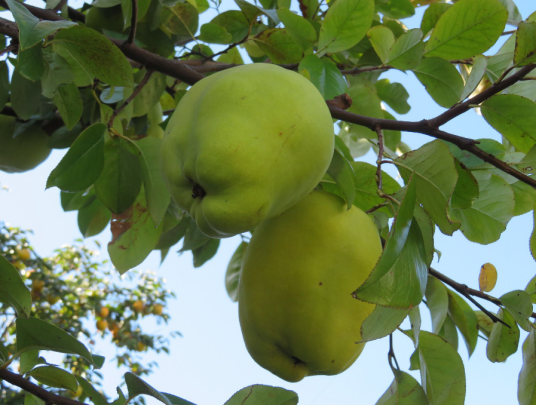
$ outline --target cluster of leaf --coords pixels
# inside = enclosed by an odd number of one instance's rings
[[[136,278],[137,284],[131,283],[133,288],[126,288],[124,281],[120,285],[111,282],[116,277],[110,266],[103,262],[95,261],[96,252],[83,245],[67,246],[57,249],[52,257],[42,258],[36,255],[29,243],[26,232],[17,228],[3,226],[0,235],[0,303],[0,345],[2,354],[0,363],[18,361],[18,369],[20,373],[31,375],[37,380],[52,387],[72,389],[71,386],[41,379],[37,373],[57,373],[72,381],[72,375],[85,378],[87,382],[100,386],[102,376],[92,365],[92,358],[76,356],[69,349],[63,350],[61,344],[55,349],[66,354],[61,361],[62,369],[52,367],[39,352],[39,348],[29,344],[27,350],[20,342],[21,330],[17,326],[21,318],[31,314],[31,318],[24,319],[20,322],[29,322],[33,335],[40,333],[41,327],[62,330],[94,347],[96,333],[110,339],[117,348],[116,362],[118,367],[124,365],[138,375],[150,374],[154,363],[145,364],[136,353],[140,351],[168,352],[169,340],[166,336],[147,333],[139,322],[141,317],[157,312],[157,322],[168,322],[170,315],[160,311],[174,294],[164,288],[163,281],[150,273],[135,272],[128,279]],[[15,404],[24,395],[11,390],[0,394],[0,400]],[[100,332],[91,327],[95,320],[107,322],[108,329]],[[22,339],[30,343],[34,338],[22,335]],[[16,277],[22,281],[13,283],[9,277]]]

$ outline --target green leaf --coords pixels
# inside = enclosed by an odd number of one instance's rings
[[[514,216],[518,216],[527,213],[533,209],[533,205],[536,198],[536,190],[531,186],[521,181],[518,181],[510,185],[514,192],[515,204],[514,212]]]
[[[19,371],[22,375],[32,370],[39,362],[39,350],[33,350],[31,351],[27,351],[21,354],[19,361],[20,370]]]
[[[74,75],[68,62],[57,53],[53,52],[51,47],[43,48],[44,67],[44,71],[41,82],[42,86],[42,92],[43,96],[52,99],[54,96],[58,88],[62,84],[69,84],[74,82]]]
[[[101,203],[99,199],[95,198],[91,204],[79,210],[78,215],[78,223],[79,229],[85,239],[86,238],[100,234],[107,226],[111,219],[111,212]]]
[[[195,221],[190,216],[189,220],[190,222],[186,233],[184,238],[183,245],[180,251],[181,252],[192,250],[199,248],[206,244],[211,239],[201,232],[197,226]]]
[[[235,47],[218,57],[217,61],[223,63],[235,64],[239,65],[240,64],[244,64],[244,62],[240,53],[236,47]]]
[[[85,395],[90,398],[94,405],[108,405],[108,403],[103,395],[92,386],[87,380],[79,376],[75,376],[78,383],[82,388]]]
[[[473,63],[471,71],[466,83],[459,101],[462,101],[469,97],[477,87],[483,78],[486,71],[487,65],[487,60],[485,56],[481,55],[476,55],[478,56],[473,57]]]
[[[131,372],[127,372],[124,376],[127,387],[128,388],[129,398],[130,399],[134,398],[140,395],[148,395],[167,405],[172,405],[169,399],[164,395],[155,389],[140,378]]]
[[[496,0],[460,0],[442,14],[437,23],[432,35],[425,48],[425,56],[430,57],[440,57],[446,59],[467,59],[487,51],[500,37],[504,29],[509,14],[501,3]]]
[[[148,113],[155,104],[159,103],[161,97],[166,87],[166,76],[163,74],[155,71],[151,76],[149,80],[140,92],[135,98],[133,104],[133,111],[132,113],[134,117],[142,116]],[[136,75],[135,80],[138,84],[142,80],[146,72],[145,70],[141,70]],[[127,99],[130,95],[125,94],[123,98]]]
[[[227,293],[230,298],[233,302],[238,302],[238,289],[241,271],[242,262],[248,245],[248,243],[243,241],[237,248],[233,254],[228,264],[225,276],[225,285]]]
[[[193,258],[193,262],[194,268],[201,267],[204,263],[213,258],[217,252],[220,243],[220,239],[211,239],[207,243],[200,247],[192,250]]]
[[[524,343],[522,348],[523,360],[523,365],[519,375],[518,386],[518,399],[520,405],[532,405],[536,399],[536,380],[534,376],[536,373],[536,330],[531,330]]]
[[[449,298],[447,290],[443,283],[434,277],[429,275],[425,294],[429,311],[430,310],[432,322],[432,329],[433,333],[438,334],[443,326],[448,313],[449,303]]]
[[[324,59],[319,59],[316,55],[312,54],[302,59],[298,67],[298,72],[300,72],[304,69],[308,71],[310,81],[312,82],[326,100],[331,100],[337,96],[345,93],[347,86],[343,76],[340,71],[331,61]]]
[[[45,405],[44,401],[33,395],[26,392],[24,400],[24,405]]]
[[[66,127],[70,130],[76,125],[82,116],[83,108],[83,103],[78,89],[74,83],[69,84],[63,84],[58,87],[53,99],[54,103],[57,107],[64,122]]]
[[[391,369],[396,377],[391,385],[378,401],[375,405],[428,405],[429,403],[425,393],[421,385],[409,374],[396,369]]]
[[[277,14],[295,42],[301,46],[303,50],[307,50],[312,47],[313,43],[317,41],[317,34],[313,26],[304,18],[292,12],[287,8],[278,8]]]
[[[399,208],[388,239],[381,257],[365,283],[354,292],[355,296],[361,300],[379,305],[402,309],[411,309],[420,303],[426,287],[427,275],[426,254],[424,250],[422,234],[418,224],[412,219],[416,200],[416,181],[411,177],[406,187],[406,192]]]
[[[536,22],[521,22],[516,32],[516,44],[514,56],[514,61],[515,65],[523,66],[532,63],[536,62]]]
[[[31,47],[21,51],[19,51],[17,65],[17,67],[20,73],[21,74],[28,79],[34,81],[40,80],[43,74],[45,69],[43,56],[42,45],[41,43],[37,43],[37,44]]]
[[[450,315],[448,315],[445,319],[444,323],[438,335],[442,338],[446,340],[457,352],[458,348],[458,331],[455,324]]]
[[[375,178],[377,168],[369,163],[363,162],[352,162],[352,166],[356,175],[356,197],[352,203],[364,211],[366,211],[379,204],[385,201],[385,200],[377,195],[377,186]],[[388,194],[393,194],[401,188],[397,181],[393,179],[390,175],[382,171],[382,184],[384,192]],[[379,211],[388,212],[385,207],[383,208]]]
[[[404,70],[411,70],[416,68],[420,64],[422,57],[425,44],[422,40],[423,34],[420,29],[412,29],[401,35],[391,47],[386,63],[387,64],[397,69]]]
[[[348,111],[357,114],[373,118],[384,118],[384,113],[381,107],[381,100],[373,89],[369,87],[356,85],[349,88],[347,92],[353,101],[353,102]],[[351,136],[358,138],[377,139],[377,135],[375,131],[373,131],[366,127],[354,124],[350,124],[351,132]]]
[[[373,27],[368,30],[367,35],[374,49],[384,64],[386,64],[388,59],[390,50],[395,42],[395,38],[393,32],[388,28],[384,26],[378,25]]]
[[[433,57],[423,59],[419,65],[413,70],[419,81],[425,86],[427,91],[437,104],[448,109],[459,101],[464,88],[463,80],[457,69],[450,63],[444,59]]]
[[[520,96],[508,94],[494,96],[484,102],[481,106],[481,110],[482,114],[488,123],[505,137],[513,145],[519,150],[526,153],[536,144],[536,103]]]
[[[95,182],[99,177],[104,165],[104,135],[107,129],[105,124],[99,123],[87,128],[75,141],[67,153],[56,167],[50,174],[47,180],[47,188],[56,186],[62,190],[72,192],[85,190]]]
[[[458,174],[458,178],[454,192],[450,203],[452,208],[469,208],[472,206],[473,202],[479,195],[479,190],[477,181],[470,170],[469,170],[464,166],[462,166],[459,160],[455,158],[454,160],[456,168]]]
[[[432,221],[430,217],[426,212],[420,205],[421,204],[416,204],[414,212],[414,219],[419,226],[423,239],[423,245],[425,253],[425,261],[428,268],[433,260],[434,250],[434,239],[435,225]]]
[[[50,136],[48,143],[48,147],[54,149],[65,149],[71,147],[74,142],[78,137],[84,129],[79,121],[73,128],[72,130],[68,130],[64,125],[55,131]]]
[[[195,7],[187,3],[179,2],[169,8],[163,8],[161,15],[161,24],[169,31],[174,34],[178,35],[179,38],[193,38],[198,29],[199,19],[199,14]]]
[[[6,303],[14,308],[18,316],[30,317],[32,302],[30,292],[23,281],[18,270],[2,255],[0,255],[0,302]]]
[[[453,216],[461,222],[461,229],[466,238],[471,241],[482,244],[488,244],[498,240],[502,232],[506,229],[506,225],[513,216],[514,208],[515,204],[513,191],[506,181],[497,176],[485,171],[472,172],[478,182],[480,193],[479,198],[474,201],[470,209],[452,209]]]
[[[494,325],[494,323],[488,315],[487,315],[482,311],[475,311],[476,317],[477,315],[478,324],[478,328],[488,339],[490,335]]]
[[[232,35],[223,27],[219,25],[212,23],[206,23],[201,26],[201,32],[199,38],[200,40],[208,43],[223,44],[229,44],[232,39]]]
[[[451,235],[460,227],[460,223],[450,218],[447,212],[447,207],[455,188],[458,176],[453,158],[445,144],[438,140],[426,144],[416,150],[407,153],[395,159],[396,163],[401,175],[406,183],[412,175],[417,185],[417,198],[427,212],[443,233]]]
[[[501,296],[500,299],[502,304],[507,308],[511,315],[515,320],[525,331],[529,332],[532,328],[528,318],[532,315],[533,306],[532,305],[532,301],[529,294],[525,291],[521,290],[515,290]]]
[[[377,11],[383,14],[387,17],[395,19],[401,19],[410,17],[415,14],[415,10],[414,6],[410,0],[381,0],[376,2],[376,11]]]
[[[513,0],[499,0],[500,3],[507,9],[508,13],[508,17],[507,24],[512,24],[510,25],[518,26],[518,25],[523,19],[516,5]]]
[[[78,384],[75,377],[71,374],[64,370],[54,366],[42,366],[33,369],[33,370],[27,374],[39,382],[48,386],[57,388],[68,389],[73,392],[77,392]]]
[[[93,189],[88,190],[90,191],[85,191],[74,193],[60,192],[60,199],[62,208],[65,212],[79,210],[91,204],[96,197],[96,195]]]
[[[235,0],[235,2],[239,7],[245,16],[247,20],[251,22],[259,15],[263,14],[272,19],[277,26],[280,22],[280,21],[276,11],[274,10],[267,10],[250,3],[244,0]]]
[[[404,114],[408,113],[411,107],[407,102],[409,95],[407,91],[402,84],[398,83],[390,83],[389,79],[383,79],[376,82],[375,85],[377,93],[381,100],[388,104],[396,113],[400,114]]]
[[[75,338],[61,329],[45,321],[35,318],[22,318],[18,317],[16,321],[17,352],[21,352],[31,350],[49,350],[61,353],[76,354],[82,357],[92,364],[93,364],[92,356],[85,346]]]
[[[326,53],[337,53],[349,49],[358,43],[366,34],[372,23],[374,12],[374,0],[337,0],[328,10],[321,27],[319,37],[318,52],[320,57]]]
[[[428,6],[423,15],[420,28],[426,37],[431,30],[435,27],[438,21],[442,14],[446,12],[453,5],[446,3],[433,3]]]
[[[41,81],[34,82],[27,79],[18,72],[18,69],[15,69],[12,76],[10,88],[11,92],[10,102],[13,109],[16,113],[18,117],[24,120],[29,120],[34,115],[39,113],[40,106],[42,98],[41,93]]]
[[[54,46],[69,54],[76,60],[77,60],[90,76],[95,77],[101,81],[110,85],[121,86],[133,86],[132,68],[123,53],[108,39],[94,30],[90,28],[79,25],[68,30],[60,31],[55,37],[53,41]],[[106,59],[101,56],[106,54]]]
[[[104,148],[104,166],[99,178],[95,181],[95,190],[102,203],[115,214],[120,214],[131,207],[139,193],[142,185],[142,170],[137,156],[138,152],[129,142],[121,138],[107,136]]]
[[[466,387],[465,372],[462,360],[456,350],[450,345],[445,345],[445,340],[438,336],[429,332],[424,331],[420,331],[417,350],[419,351],[421,380],[425,382],[424,386],[430,405],[463,405],[465,399]],[[413,339],[413,330],[404,332]]]
[[[249,22],[241,11],[235,10],[230,10],[221,13],[214,18],[211,22],[220,26],[226,29],[232,36],[231,42],[234,43],[240,42],[242,40],[248,35],[249,29]]]
[[[21,50],[31,47],[39,42],[48,36],[61,29],[73,27],[77,25],[76,23],[69,21],[62,20],[60,21],[40,21],[40,19],[31,14],[22,4],[15,0],[6,0],[10,10],[14,17],[19,29],[19,39]]]
[[[456,293],[448,289],[449,305],[448,311],[450,316],[462,334],[468,351],[469,356],[471,356],[476,346],[478,338],[477,318],[475,313],[463,298]]]
[[[112,240],[108,245],[108,252],[113,264],[120,273],[123,274],[130,269],[142,263],[149,254],[156,246],[162,233],[163,221],[157,227],[152,219],[146,205],[145,191],[142,188],[133,205],[121,215],[112,215],[111,232],[112,230]]]
[[[297,43],[296,43],[287,29],[274,28],[263,31],[254,37],[255,42],[269,57],[272,63],[282,64],[289,63],[298,63],[303,57],[303,52],[301,46]]]
[[[170,201],[170,195],[163,178],[160,167],[160,158],[161,140],[154,137],[148,136],[136,142],[136,145],[140,148],[141,152],[138,156],[141,168],[143,183],[147,199],[147,205],[152,218],[155,223],[159,224],[163,218]]]
[[[365,319],[361,326],[361,338],[360,342],[366,342],[382,338],[394,332],[397,328],[402,323],[409,313],[411,309],[399,309],[384,307],[378,305],[374,309],[372,313]]]
[[[487,357],[492,362],[505,362],[507,358],[517,351],[520,337],[520,333],[519,328],[508,310],[500,308],[498,312],[497,317],[507,323],[511,327],[509,328],[499,322],[494,323],[491,331],[487,345]]]
[[[244,388],[234,394],[224,405],[294,405],[298,404],[298,396],[295,392],[278,387],[256,384]]]
[[[185,400],[184,399],[168,393],[165,393],[161,392],[161,394],[165,396],[170,401],[172,405],[195,405],[195,404],[189,401]]]
[[[190,224],[190,218],[184,215],[179,222],[176,218],[174,214],[170,214],[168,210],[165,215],[163,221],[163,230],[158,242],[157,246],[154,248],[161,250],[167,249],[179,242],[185,235],[187,231]]]
[[[348,209],[351,209],[356,193],[356,176],[353,168],[351,164],[338,149],[335,149],[332,160],[328,169],[327,172],[335,181],[340,191],[346,200]]]

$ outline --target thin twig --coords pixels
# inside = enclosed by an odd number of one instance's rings
[[[394,359],[395,364],[397,369],[400,370],[400,368],[395,355],[393,345],[393,335],[392,332],[389,336],[389,345],[388,360],[391,367],[392,369],[396,368],[394,367],[392,362]]]
[[[0,379],[1,379],[26,391],[41,399],[47,404],[66,405],[86,405],[88,404],[69,398],[54,394],[20,376],[20,375],[5,369],[0,369]]]
[[[141,81],[124,103],[114,111],[108,123],[108,127],[111,128],[113,127],[113,123],[115,119],[127,105],[131,103],[134,99],[141,91],[145,85],[146,85],[154,71],[149,68]]]
[[[470,288],[466,285],[457,282],[445,275],[431,268],[428,269],[429,274],[433,276],[454,289],[463,295],[468,299],[486,314],[490,317],[493,322],[499,322],[505,325],[510,328],[510,325],[509,325],[486,309],[480,304],[471,296],[474,296],[489,301],[502,308],[502,304],[500,300],[496,298],[477,290]],[[536,313],[532,313],[532,317],[536,317]]]
[[[3,54],[9,53],[16,50],[18,48],[18,44],[12,44],[1,50],[0,51],[0,56],[5,55]]]
[[[506,31],[501,34],[501,36],[513,34],[517,32],[517,30],[509,30],[511,31]]]
[[[380,197],[383,193],[382,182],[382,174],[381,167],[383,156],[384,148],[384,144],[383,133],[380,125],[376,125],[375,128],[378,138],[378,153],[376,162],[377,166],[376,174],[375,178],[377,185],[377,192]]]
[[[131,25],[131,29],[128,37],[126,41],[127,44],[133,44],[136,36],[137,27],[138,7],[138,1],[136,0],[132,0],[132,12]]]

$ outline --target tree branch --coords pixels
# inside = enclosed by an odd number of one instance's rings
[[[445,132],[431,126],[430,123],[433,120],[425,120],[417,122],[405,121],[399,121],[367,117],[344,111],[332,105],[328,105],[333,118],[364,126],[372,130],[378,125],[383,129],[390,130],[399,130],[407,132],[420,133],[428,135],[451,143],[463,150],[465,150],[496,167],[506,173],[531,186],[536,188],[536,180],[530,177],[525,175],[499,159],[476,146],[477,141],[467,138]]]
[[[135,39],[137,27],[138,7],[138,1],[136,0],[132,0],[132,12],[131,25],[131,29],[128,37],[126,41],[127,44],[133,44]]]
[[[47,404],[66,405],[88,405],[84,403],[70,398],[68,398],[49,392],[45,389],[31,382],[20,375],[9,371],[5,369],[0,369],[0,378],[28,392],[41,399]]]
[[[536,67],[536,64],[532,64],[524,67],[514,74],[498,83],[493,84],[492,86],[484,91],[460,104],[453,107],[433,119],[428,120],[428,124],[432,127],[438,128],[453,119],[471,109],[471,105],[477,105],[500,92],[520,80],[529,73]]]
[[[504,306],[503,305],[500,300],[496,298],[478,290],[473,289],[464,284],[459,283],[455,281],[447,276],[430,267],[428,270],[429,274],[433,276],[462,294],[472,302],[490,317],[494,322],[498,321],[508,326],[507,324],[492,314],[473,299],[471,296],[474,296],[488,301],[500,307]],[[533,312],[531,316],[536,319],[536,313]]]

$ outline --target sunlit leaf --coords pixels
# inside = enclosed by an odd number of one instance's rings
[[[2,255],[0,255],[0,302],[6,303],[14,308],[18,316],[25,317],[29,317],[32,305],[32,301],[30,292],[23,281],[18,270]]]

